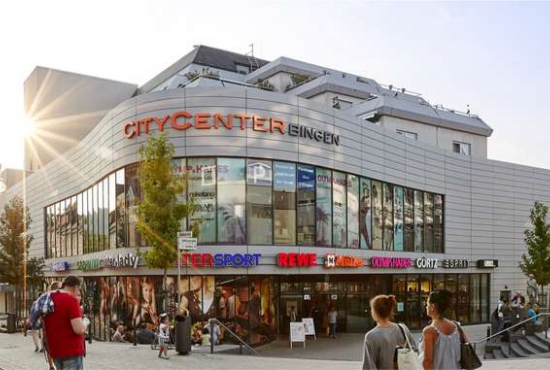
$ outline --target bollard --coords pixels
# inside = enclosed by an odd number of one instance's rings
[[[137,342],[136,327],[136,320],[134,317],[133,324],[133,329],[134,333],[133,338],[133,346],[137,346]]]
[[[213,335],[214,331],[214,323],[212,319],[210,319],[210,351],[212,355],[214,352],[214,339]]]

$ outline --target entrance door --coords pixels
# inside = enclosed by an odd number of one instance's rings
[[[360,332],[364,333],[373,328],[375,324],[371,317],[370,310],[369,297],[365,294],[348,294],[346,303],[347,309],[347,324],[346,328],[348,332]]]
[[[295,316],[296,321],[301,321],[304,315],[302,308],[302,296],[298,295],[293,295],[289,296],[280,296],[280,333],[285,335],[289,334],[290,323],[293,316]]]

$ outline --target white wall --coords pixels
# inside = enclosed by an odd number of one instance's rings
[[[452,151],[452,145],[453,141],[463,142],[471,144],[471,155],[476,157],[487,158],[487,138],[484,136],[430,125],[418,122],[387,116],[382,116],[379,122],[381,127],[385,128],[392,132],[396,132],[397,129],[417,133],[418,135],[418,141],[446,150]]]

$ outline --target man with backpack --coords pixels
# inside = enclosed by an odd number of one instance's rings
[[[77,299],[80,287],[80,281],[78,277],[74,276],[67,276],[63,282],[61,290],[50,292],[50,297],[52,308],[43,318],[45,333],[49,354],[52,357],[57,370],[83,370],[83,357],[85,352],[84,343],[84,337],[89,321],[82,318],[82,312]]]

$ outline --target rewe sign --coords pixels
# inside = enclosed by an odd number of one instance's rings
[[[340,142],[340,136],[327,131],[321,130],[306,126],[296,124],[288,123],[279,118],[240,114],[203,113],[205,112],[193,113],[186,111],[177,111],[171,114],[160,117],[151,116],[138,120],[125,123],[123,127],[124,136],[129,139],[148,133],[155,127],[161,132],[166,128],[169,127],[175,130],[184,131],[191,129],[200,130],[231,130],[235,129],[246,130],[250,122],[254,131],[261,132],[268,134],[274,134],[285,135],[313,140],[327,144],[339,146]]]

